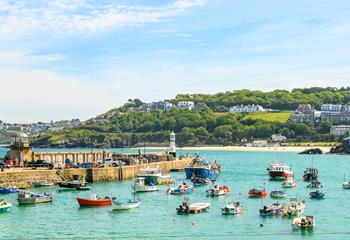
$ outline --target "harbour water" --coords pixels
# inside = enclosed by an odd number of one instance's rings
[[[198,187],[193,194],[188,195],[192,202],[211,202],[211,209],[207,213],[192,215],[177,215],[175,210],[182,200],[182,196],[168,196],[165,192],[168,186],[162,186],[159,192],[136,194],[143,202],[139,209],[121,212],[111,212],[110,207],[90,208],[79,208],[75,198],[79,196],[87,197],[92,193],[96,193],[101,196],[114,196],[118,198],[131,198],[131,181],[96,183],[91,184],[91,191],[83,192],[67,191],[61,193],[57,187],[34,189],[40,192],[46,191],[54,193],[54,203],[40,204],[32,206],[18,206],[15,194],[0,196],[14,205],[10,213],[0,214],[0,223],[2,227],[0,233],[0,239],[27,239],[48,238],[71,239],[104,239],[117,238],[140,239],[251,239],[274,239],[282,237],[284,239],[349,239],[350,214],[348,209],[350,196],[350,190],[342,189],[343,178],[346,173],[350,179],[350,157],[346,156],[326,155],[315,155],[313,161],[320,171],[320,177],[326,197],[324,200],[310,200],[308,194],[307,183],[302,181],[303,171],[312,164],[312,156],[294,153],[278,152],[242,152],[220,151],[181,151],[184,155],[198,153],[208,160],[215,160],[222,164],[222,173],[218,179],[219,183],[226,184],[231,187],[231,195],[214,198],[206,197],[205,192],[206,187]],[[287,190],[288,197],[296,197],[300,200],[306,199],[306,213],[316,217],[316,228],[310,232],[293,231],[291,227],[291,219],[279,217],[260,217],[258,211],[262,203],[261,199],[249,199],[247,193],[252,187],[261,188],[265,182],[268,191],[280,188],[281,182],[269,181],[266,169],[277,157],[283,162],[287,163],[293,168],[297,182],[297,188]],[[222,216],[220,209],[227,201],[240,200],[244,207],[244,214],[235,216]],[[172,173],[174,179],[179,181],[184,178],[184,173]],[[267,197],[263,204],[268,204],[276,201]],[[0,149],[1,156],[6,149]]]

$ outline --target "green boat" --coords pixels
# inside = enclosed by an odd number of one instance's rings
[[[0,213],[2,213],[10,211],[10,210],[12,206],[12,205],[13,204],[9,203],[3,199],[0,199]]]

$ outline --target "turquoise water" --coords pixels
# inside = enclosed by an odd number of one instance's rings
[[[30,206],[18,206],[16,200],[16,194],[0,196],[11,202],[14,206],[11,212],[0,215],[0,223],[2,227],[0,238],[28,239],[32,238],[93,239],[127,238],[134,239],[166,239],[170,238],[187,239],[261,239],[273,239],[283,237],[283,239],[349,239],[350,216],[348,208],[350,196],[350,190],[343,190],[341,185],[343,181],[343,174],[348,173],[350,179],[350,157],[330,155],[314,156],[314,162],[320,172],[320,180],[324,186],[323,190],[326,194],[326,200],[311,200],[308,196],[307,184],[300,179],[305,168],[311,166],[311,156],[299,155],[295,153],[208,151],[197,151],[209,160],[216,160],[223,165],[222,173],[218,182],[231,186],[232,191],[231,195],[215,198],[209,198],[205,196],[205,187],[198,187],[193,194],[189,195],[192,202],[211,202],[211,208],[209,212],[196,215],[177,215],[175,209],[181,202],[182,196],[169,196],[165,193],[167,186],[162,186],[160,192],[137,194],[143,203],[139,209],[122,212],[111,212],[110,207],[94,208],[79,208],[75,197],[87,197],[92,193],[96,193],[102,196],[108,195],[123,198],[131,197],[131,181],[98,183],[91,184],[92,188],[91,192],[60,192],[57,187],[53,187],[39,190],[53,192],[55,199],[53,203]],[[311,232],[292,231],[291,226],[291,220],[280,217],[271,217],[263,218],[258,215],[258,210],[261,205],[261,199],[249,199],[246,194],[251,188],[260,187],[265,183],[268,191],[279,188],[281,182],[273,182],[268,180],[266,169],[277,157],[292,166],[295,172],[298,186],[294,189],[286,189],[289,197],[295,196],[300,200],[305,199],[307,204],[305,213],[316,216],[316,228]],[[220,209],[227,201],[239,199],[243,202],[245,212],[240,216],[222,216]],[[184,177],[184,173],[174,173],[174,179],[180,179]],[[265,204],[273,203],[274,199],[266,198]],[[196,153],[193,151],[183,151],[183,153]],[[0,155],[5,151],[0,149]]]

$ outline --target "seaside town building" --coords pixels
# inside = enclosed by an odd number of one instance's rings
[[[290,121],[295,122],[315,122],[316,119],[315,114],[316,111],[313,105],[307,104],[302,104],[298,106],[298,108],[292,114]]]
[[[271,137],[272,141],[275,142],[282,142],[288,139],[287,138],[287,137],[284,136],[280,134],[273,134]]]
[[[350,125],[338,125],[336,126],[332,126],[330,129],[330,134],[332,134],[338,136],[342,135],[346,133],[350,130]]]
[[[229,112],[235,112],[244,113],[261,112],[265,111],[265,110],[262,106],[253,104],[251,105],[240,105],[232,106],[229,108]]]
[[[177,107],[182,109],[186,109],[190,110],[194,109],[195,105],[193,101],[181,101],[177,103]]]

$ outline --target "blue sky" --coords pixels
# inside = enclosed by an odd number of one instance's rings
[[[9,122],[31,122],[78,118],[84,120],[120,105],[130,98],[140,98],[145,101],[151,101],[172,98],[179,93],[213,93],[243,88],[265,90],[315,86],[331,86],[338,87],[350,85],[350,1],[344,0],[331,1],[319,0],[275,0],[161,0],[114,1],[108,0],[60,0],[50,1],[38,0],[26,1],[0,0],[0,84],[2,92],[0,96],[0,119]]]

